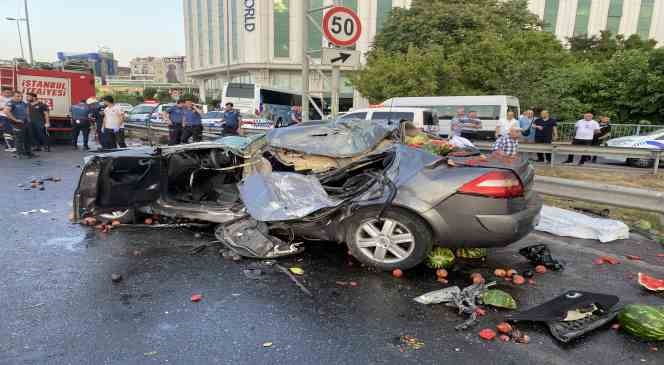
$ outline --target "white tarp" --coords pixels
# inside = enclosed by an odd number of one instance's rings
[[[601,218],[594,218],[580,213],[544,205],[541,211],[541,218],[539,223],[535,228],[536,230],[550,233],[555,235],[585,239],[596,239],[603,243],[610,242],[616,240],[629,238],[629,228],[625,223],[616,220]]]

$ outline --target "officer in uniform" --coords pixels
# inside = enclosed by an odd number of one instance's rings
[[[4,111],[5,116],[16,130],[15,133],[15,143],[18,157],[22,159],[24,158],[28,158],[39,157],[32,153],[32,144],[31,137],[32,133],[29,121],[29,105],[23,101],[23,97],[22,92],[16,91],[10,101],[6,103]]]
[[[182,136],[185,111],[184,100],[177,100],[176,105],[168,109],[165,113],[164,118],[168,124],[169,130],[169,145],[175,145],[180,144]]]
[[[73,145],[74,149],[77,149],[78,139],[79,133],[83,135],[84,149],[89,150],[88,142],[91,124],[90,119],[90,109],[86,103],[86,99],[82,99],[79,103],[74,105],[70,108],[70,112],[72,121],[73,131]]]

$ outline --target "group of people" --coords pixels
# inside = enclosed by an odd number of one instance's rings
[[[188,143],[192,138],[194,143],[202,141],[203,130],[202,121],[202,110],[189,99],[180,100],[176,101],[176,104],[164,112],[163,118],[166,122],[169,128],[169,145],[175,145],[183,143]],[[233,103],[225,103],[222,124],[222,137],[227,136],[238,135],[238,131],[240,126],[240,115],[239,111],[235,110]]]
[[[3,88],[0,98],[0,127],[2,138],[6,147],[6,152],[15,152],[18,158],[33,158],[38,156],[33,152],[42,150],[50,151],[50,146],[47,129],[50,125],[49,112],[48,106],[39,100],[36,94],[32,93],[27,93],[25,102],[23,97],[23,93],[9,88]]]

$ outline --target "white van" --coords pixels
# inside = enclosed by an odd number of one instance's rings
[[[340,120],[349,120],[353,119],[370,120],[392,120],[396,121],[405,120],[412,121],[416,128],[428,129],[432,126],[435,126],[437,118],[435,113],[429,108],[412,108],[396,107],[392,108],[382,107],[380,108],[370,108],[353,110],[338,118]]]
[[[513,111],[517,117],[520,115],[519,99],[513,96],[497,95],[495,96],[447,96],[415,97],[400,97],[389,99],[382,103],[382,108],[396,107],[401,108],[406,107],[427,108],[432,110],[437,116],[439,121],[437,133],[443,136],[448,136],[451,131],[451,121],[457,114],[458,108],[463,108],[467,116],[470,111],[476,111],[480,120],[482,121],[482,128],[477,137],[483,137],[494,138],[495,130],[497,124],[500,119],[506,119],[507,111]],[[434,129],[430,132],[437,132]]]

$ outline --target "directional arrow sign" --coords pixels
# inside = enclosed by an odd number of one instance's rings
[[[338,66],[353,67],[359,67],[360,63],[360,51],[329,48],[322,48],[322,63],[326,65]]]

